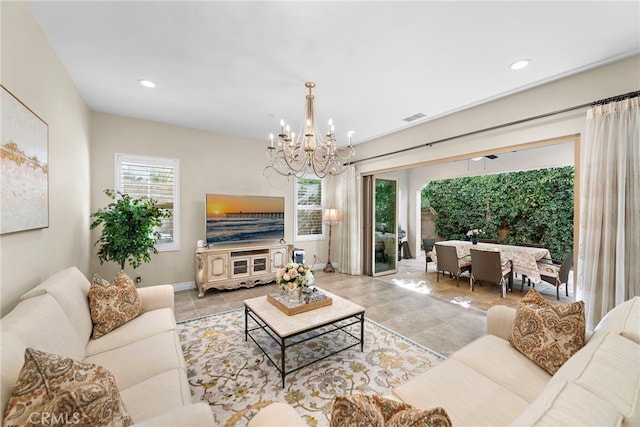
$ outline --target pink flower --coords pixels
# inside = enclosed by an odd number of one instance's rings
[[[298,275],[298,271],[294,269],[292,269],[288,272],[291,279],[295,279]]]

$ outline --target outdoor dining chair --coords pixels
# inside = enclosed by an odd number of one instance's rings
[[[559,300],[559,288],[563,283],[565,286],[566,296],[569,296],[568,291],[568,278],[569,272],[573,266],[573,251],[570,251],[565,257],[562,264],[538,262],[538,267],[540,271],[540,275],[542,280],[555,286],[557,295],[557,300]]]
[[[452,274],[456,276],[456,283],[459,287],[459,279],[462,272],[467,271],[471,271],[471,262],[465,257],[458,259],[456,247],[452,246],[442,245],[435,244],[436,255],[437,281],[439,281],[440,272],[442,272],[443,276],[445,271],[449,272],[451,277]]]
[[[434,260],[431,259],[430,253],[434,248],[434,247],[436,240],[431,238],[424,238],[423,241],[423,245],[426,257],[425,267],[425,271],[429,270],[428,269],[428,263]]]
[[[506,297],[507,285],[511,288],[513,279],[512,270],[512,262],[509,260],[503,263],[501,260],[501,254],[497,251],[492,251],[482,250],[470,248],[472,269],[471,275],[470,288],[473,292],[475,282],[479,281],[497,284],[501,287],[501,298]]]

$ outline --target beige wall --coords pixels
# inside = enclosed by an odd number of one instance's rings
[[[91,123],[91,213],[111,202],[103,193],[104,189],[115,187],[114,168],[114,154],[119,153],[176,158],[180,160],[180,225],[181,247],[179,251],[163,252],[152,256],[151,262],[143,265],[136,270],[142,275],[142,286],[164,283],[175,284],[191,284],[195,278],[195,249],[197,240],[205,239],[205,213],[204,202],[206,193],[277,196],[285,196],[285,240],[293,242],[293,181],[279,176],[266,179],[262,172],[267,164],[265,142],[245,139],[175,126],[100,113],[93,113]],[[114,263],[100,265],[92,247],[90,270],[111,278],[118,268]],[[317,242],[295,243],[296,247],[304,247],[312,262],[314,253],[325,256],[325,240]],[[99,237],[95,230],[91,237],[93,243]],[[135,273],[128,265],[125,270],[131,275]]]
[[[0,287],[1,313],[5,314],[15,305],[19,296],[51,274],[63,268],[74,265],[88,273],[90,252],[89,247],[89,110],[31,14],[26,3],[21,1],[13,2],[1,1],[0,5],[1,17],[1,83],[48,124],[49,138],[49,228],[0,235]]]

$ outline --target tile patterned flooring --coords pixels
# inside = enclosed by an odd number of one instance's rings
[[[366,317],[396,332],[445,356],[449,355],[473,340],[485,334],[486,311],[492,306],[500,304],[515,307],[528,290],[527,284],[520,293],[520,278],[515,279],[513,289],[505,298],[500,298],[500,290],[497,286],[478,284],[473,293],[469,289],[469,278],[466,272],[460,279],[460,286],[456,287],[455,279],[441,276],[438,283],[434,263],[429,263],[426,273],[424,253],[413,259],[404,259],[398,262],[398,273],[379,277],[357,276],[319,271],[313,271],[316,277],[315,285],[365,307]],[[208,290],[202,298],[198,298],[196,289],[175,292],[175,310],[176,320],[180,321],[243,307],[243,300],[277,291],[275,283],[253,287],[230,290]],[[552,303],[556,303],[556,288],[545,283],[535,286],[537,290]],[[561,288],[560,303],[573,302],[573,293],[570,285],[570,297],[564,296],[564,287]]]

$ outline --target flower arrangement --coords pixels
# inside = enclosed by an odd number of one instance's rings
[[[476,237],[482,234],[483,233],[481,229],[471,229],[473,230],[469,230],[466,234],[468,237],[472,237],[476,236]]]
[[[299,288],[306,288],[313,284],[314,280],[314,277],[309,265],[297,264],[299,263],[288,263],[278,270],[276,274],[276,282],[283,290],[293,290]]]

